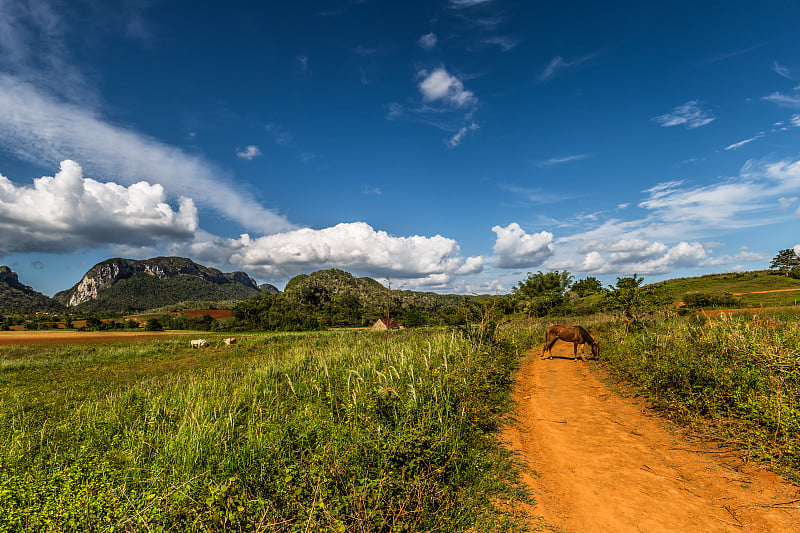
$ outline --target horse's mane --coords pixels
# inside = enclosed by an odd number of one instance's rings
[[[581,335],[584,341],[592,345],[596,344],[595,340],[593,338],[588,332],[587,330],[580,326],[576,326],[580,332]]]

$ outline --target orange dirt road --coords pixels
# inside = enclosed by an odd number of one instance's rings
[[[503,438],[531,470],[524,475],[537,504],[530,512],[534,519],[531,527],[565,532],[716,532],[739,531],[768,532],[800,532],[800,489],[759,466],[745,464],[737,453],[679,435],[675,427],[639,402],[614,393],[596,376],[594,363],[572,362],[572,345],[559,341],[553,349],[553,360],[540,360],[539,352],[531,352],[520,370],[514,394],[518,406],[517,423],[505,430]]]

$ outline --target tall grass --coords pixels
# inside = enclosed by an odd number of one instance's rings
[[[191,351],[180,341],[156,341],[127,346],[0,351],[0,531],[219,531],[415,531],[514,530],[522,527],[493,503],[523,497],[509,458],[492,435],[509,407],[508,390],[519,347],[528,342],[525,331],[506,332],[506,341],[475,344],[456,332],[440,330],[377,333],[355,332],[265,335],[241,338],[238,345]]]
[[[736,446],[782,470],[796,481],[800,480],[800,326],[796,320],[776,321],[755,317],[722,315],[712,321],[694,317],[666,317],[661,321],[644,324],[632,332],[620,325],[608,324],[603,335],[603,358],[615,373],[644,389],[659,403],[684,422],[701,421],[723,441]]]

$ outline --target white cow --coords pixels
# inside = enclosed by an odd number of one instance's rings
[[[195,340],[191,340],[191,347],[194,348],[200,348],[205,346],[206,344],[206,340],[204,339],[193,339]]]
[[[230,338],[225,338],[224,341],[227,346],[229,346],[236,343],[236,338],[232,337]]]

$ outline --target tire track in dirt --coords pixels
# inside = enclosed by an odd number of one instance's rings
[[[513,395],[518,406],[517,423],[504,431],[504,440],[532,470],[523,475],[538,504],[531,511],[534,528],[550,523],[557,531],[580,532],[662,532],[691,531],[695,532],[750,531],[767,532],[800,531],[800,489],[760,466],[745,464],[737,453],[678,435],[670,423],[636,400],[622,397],[607,388],[586,364],[572,361],[572,344],[558,342],[554,348],[552,360],[540,360],[538,352],[531,352],[521,367]]]

